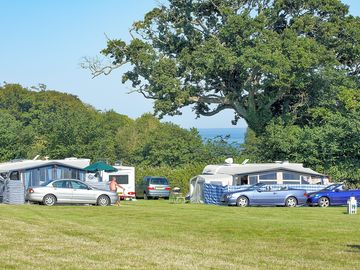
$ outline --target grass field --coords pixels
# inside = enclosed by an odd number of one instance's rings
[[[345,207],[324,209],[307,207],[290,209],[281,207],[261,207],[242,208],[184,204],[174,205],[162,200],[146,201],[124,202],[122,207],[66,206],[47,207],[36,205],[13,206],[0,204],[0,269],[173,269],[360,269],[360,215],[345,215]]]

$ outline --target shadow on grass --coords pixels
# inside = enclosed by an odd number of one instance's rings
[[[347,245],[347,247],[351,248],[350,252],[360,252],[360,245]]]

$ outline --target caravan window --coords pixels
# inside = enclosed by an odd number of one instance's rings
[[[129,176],[127,175],[109,175],[109,179],[107,180],[112,181],[110,180],[114,177],[116,178],[116,182],[121,185],[124,184],[129,184]]]
[[[258,181],[258,176],[256,175],[250,175],[249,178],[249,184],[252,185],[257,183]]]
[[[259,180],[275,180],[277,179],[277,175],[276,172],[268,172],[270,173],[260,174],[259,176]]]
[[[298,180],[299,182],[300,178],[300,174],[289,172],[283,172],[283,180]]]
[[[301,179],[301,184],[309,184],[310,177],[306,176],[303,176],[302,174]]]
[[[10,176],[10,180],[20,180],[19,172],[18,171],[14,171],[12,172],[11,172]]]

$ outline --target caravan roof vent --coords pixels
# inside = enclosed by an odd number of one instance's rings
[[[229,165],[233,164],[233,158],[227,158],[226,160],[225,158],[225,163]]]

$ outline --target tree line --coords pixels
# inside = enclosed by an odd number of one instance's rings
[[[127,116],[119,114],[112,110],[104,112],[100,112],[93,107],[84,103],[77,97],[73,95],[45,89],[35,91],[27,89],[17,84],[6,84],[0,88],[0,160],[5,161],[20,158],[32,158],[38,155],[55,159],[59,159],[72,156],[90,158],[94,160],[104,160],[110,163],[120,161],[125,165],[140,166],[169,166],[176,167],[193,163],[202,163],[240,153],[237,149],[228,145],[222,140],[204,142],[196,129],[187,130],[171,123],[163,123],[151,114],[145,114],[136,119],[132,119]]]
[[[238,163],[247,158],[252,162],[273,162],[277,160],[286,160],[303,163],[317,171],[327,174],[338,180],[349,179],[355,182],[360,180],[360,95],[357,89],[343,88],[334,91],[334,97],[321,104],[317,108],[309,110],[307,117],[312,120],[299,125],[294,117],[291,123],[286,123],[280,118],[275,118],[267,125],[263,134],[257,135],[248,128],[244,145],[229,145],[225,137],[204,142],[196,129],[187,130],[171,123],[163,123],[151,114],[145,114],[135,120],[114,111],[100,112],[93,107],[84,103],[76,96],[52,90],[30,90],[17,84],[5,84],[0,89],[0,161],[7,161],[13,159],[27,158],[31,159],[38,155],[55,159],[70,157],[89,158],[93,161],[102,160],[112,163],[119,161],[124,165],[137,166],[137,180],[148,174],[162,175],[171,177],[173,182],[186,190],[188,180],[193,176],[200,173],[205,165],[211,163],[222,163],[226,157],[233,156]]]

